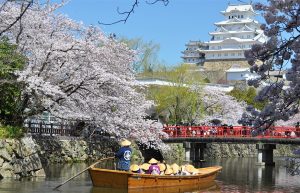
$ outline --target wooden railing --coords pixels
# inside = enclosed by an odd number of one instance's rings
[[[53,123],[37,122],[33,122],[27,121],[29,122],[25,122],[24,126],[27,130],[27,133],[45,135],[52,135],[71,136],[75,136],[76,134],[76,132],[75,125],[70,123]]]
[[[84,127],[78,127],[78,124],[73,122],[61,123],[51,123],[40,121],[26,121],[24,124],[27,133],[40,135],[61,136],[71,136],[75,137],[83,135],[82,134],[83,128],[88,127],[88,131],[87,135],[90,136],[110,136],[110,135],[99,128],[93,125],[87,125]]]

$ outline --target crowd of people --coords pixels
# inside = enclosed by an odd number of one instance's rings
[[[140,165],[136,164],[132,164],[129,171],[135,173],[143,174],[162,175],[194,175],[199,173],[198,169],[196,169],[193,165],[189,164],[184,164],[180,166],[175,163],[174,163],[171,165],[167,164],[164,162],[160,163],[160,162],[153,158],[147,163],[144,163]]]

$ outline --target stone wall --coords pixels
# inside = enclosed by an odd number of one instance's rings
[[[12,177],[17,178],[31,176],[45,176],[45,172],[44,172],[38,152],[39,152],[39,147],[30,137],[26,137],[19,140],[13,139],[0,139],[0,179],[6,177]]]
[[[223,71],[227,70],[233,65],[237,65],[242,68],[248,68],[250,67],[247,61],[243,60],[213,60],[211,61],[205,61],[204,66],[205,71]]]
[[[114,138],[102,137],[91,140],[87,140],[76,138],[50,137],[49,136],[35,136],[31,137],[25,137],[19,140],[13,139],[6,139],[0,140],[0,179],[4,177],[9,177],[18,178],[30,176],[45,176],[45,173],[41,164],[58,163],[64,163],[79,162],[94,161],[106,157],[112,157],[119,148],[120,147]],[[133,152],[132,159],[137,160],[142,159],[142,155],[136,144],[132,145]]]
[[[32,137],[40,149],[39,154],[43,163],[62,163],[79,162],[83,162],[92,160],[96,160],[100,158],[113,156],[115,151],[116,152],[119,147],[118,143],[115,140],[108,137],[103,137],[92,140],[92,141],[75,138],[61,138],[45,136]]]
[[[223,158],[232,157],[256,157],[257,155],[256,145],[254,144],[236,144],[208,143],[206,148],[205,149],[205,159]],[[182,144],[180,143],[176,143],[178,144],[170,144],[170,146],[171,150],[167,152],[162,153],[164,158],[164,159],[171,160],[184,160],[185,158],[185,151]],[[293,155],[293,151],[300,148],[300,146],[290,145],[283,145],[277,144],[275,149],[274,150],[274,156],[280,157],[281,156],[289,156]]]

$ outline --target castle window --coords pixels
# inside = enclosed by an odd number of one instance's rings
[[[221,46],[218,46],[218,49],[221,49]]]
[[[218,57],[221,57],[221,54],[218,54]]]
[[[235,56],[235,53],[231,53],[231,56]]]
[[[224,56],[228,56],[228,53],[225,53]]]
[[[243,18],[243,15],[241,15],[241,18]]]

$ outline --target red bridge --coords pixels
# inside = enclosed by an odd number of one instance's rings
[[[256,144],[257,154],[257,164],[262,165],[274,165],[273,158],[273,149],[276,149],[276,144],[289,144],[300,145],[300,127],[287,127],[283,126],[277,127],[273,127],[260,131],[256,130],[251,127],[241,126],[164,126],[164,132],[168,134],[169,137],[162,140],[166,143],[183,143],[183,147],[185,148],[185,154],[186,160],[199,161],[204,160],[204,150],[207,146],[205,145],[208,143],[234,143],[245,144],[249,143]]]
[[[293,139],[300,138],[300,127],[293,127],[281,126],[271,127],[265,130],[259,132],[251,127],[243,126],[164,126],[164,132],[168,134],[169,138],[227,138],[256,138],[261,139],[259,138],[274,139]]]

